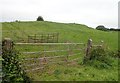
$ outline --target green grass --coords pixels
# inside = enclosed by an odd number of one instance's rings
[[[64,63],[65,64],[55,65],[56,64],[49,65],[42,71],[43,70],[39,70],[28,74],[34,79],[32,80],[43,81],[62,81],[60,80],[65,81],[71,81],[69,80],[74,81],[117,81],[118,79],[118,71],[116,71],[117,69],[117,65],[115,65],[112,67],[109,68],[111,69],[99,69],[89,66],[76,64],[68,65]],[[114,63],[115,64],[117,63],[117,59]],[[37,73],[35,74],[32,73]]]
[[[37,34],[51,32],[58,32],[59,34],[59,42],[66,42],[83,43],[87,44],[88,39],[92,38],[91,39],[93,40],[93,44],[101,44],[101,40],[105,41],[104,42],[104,46],[111,51],[117,51],[118,49],[118,32],[108,31],[100,31],[89,27],[85,25],[79,24],[69,23],[71,24],[59,23],[43,21],[38,21],[40,22],[35,21],[31,21],[29,22],[6,22],[2,23],[2,38],[10,38],[15,41],[13,42],[18,42],[27,41],[27,39],[28,35],[32,35]],[[57,60],[59,59],[56,59],[56,64],[50,64],[46,65],[44,70],[40,70],[33,72],[29,72],[28,74],[33,80],[48,81],[57,81],[61,80],[68,81],[91,81],[111,81],[118,80],[118,59],[112,57],[113,63],[112,67],[111,67],[107,69],[102,69],[96,68],[92,66],[86,65],[81,65],[84,56],[84,52],[83,50],[81,54],[74,57],[71,57],[70,60],[74,59],[74,58],[78,57],[81,59],[76,62],[73,62],[68,65],[67,63],[59,63],[58,65]],[[43,48],[39,46],[28,46],[23,45],[25,46],[16,46],[16,49],[20,51],[20,52],[29,51],[38,51],[43,50]],[[21,54],[20,56],[21,58],[34,57],[42,57],[38,54],[28,55],[25,55]],[[60,52],[62,53],[57,52],[56,55],[67,54],[63,52]],[[49,47],[44,48],[47,50],[52,50],[53,48]],[[49,53],[45,55],[49,56],[51,55],[54,56],[54,54],[50,53]],[[66,49],[66,47],[59,47],[59,49]],[[54,48],[54,49],[58,49],[56,48]],[[31,62],[32,64],[32,61]]]
[[[117,50],[118,48],[118,32],[111,32],[113,31],[109,32],[101,31],[90,28],[85,25],[77,24],[65,24],[61,23],[47,22],[40,22],[42,21],[38,22],[37,21],[35,22],[8,22],[10,23],[6,22],[2,23],[2,38],[8,37],[12,39],[16,42],[19,42],[21,40],[27,41],[28,34],[29,35],[40,34],[41,32],[45,33],[46,32],[57,32],[61,33],[59,35],[59,42],[67,42],[65,41],[72,42],[82,42],[87,43],[87,41],[90,37],[93,41],[93,43],[100,43],[101,40],[103,40],[105,44],[105,45],[110,46],[108,47],[112,50]]]

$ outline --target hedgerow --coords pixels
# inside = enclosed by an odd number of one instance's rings
[[[2,70],[3,74],[2,79],[2,83],[13,83],[20,82],[20,83],[22,82],[25,83],[23,82],[28,83],[30,82],[29,76],[28,78],[25,72],[23,71],[25,70],[22,70],[21,66],[20,68],[19,56],[19,52],[13,48],[14,49],[8,50],[6,50],[3,45],[2,48],[3,46],[2,51],[2,59],[3,57],[2,66]]]

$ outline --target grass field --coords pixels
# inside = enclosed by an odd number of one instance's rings
[[[12,39],[16,42],[23,39],[24,40],[26,40],[28,36],[28,35],[32,35],[37,34],[48,32],[56,32],[60,33],[59,38],[59,42],[67,42],[65,41],[74,42],[82,42],[87,43],[87,41],[90,37],[93,41],[93,43],[100,43],[101,40],[103,40],[106,45],[110,47],[111,50],[117,50],[118,48],[118,32],[106,32],[97,30],[90,28],[85,25],[75,24],[70,23],[72,24],[55,23],[53,22],[9,22],[11,23],[5,22],[7,23],[2,23],[2,38],[3,38],[7,37]]]
[[[72,23],[67,24],[63,23],[47,22],[48,21],[40,22],[31,21],[29,22],[6,22],[2,23],[2,38],[10,38],[15,41],[13,42],[18,42],[27,41],[27,39],[28,35],[32,35],[37,34],[51,32],[58,32],[59,34],[59,42],[66,42],[83,43],[87,44],[87,40],[91,38],[93,40],[93,44],[100,44],[102,39],[103,42],[104,40],[104,46],[111,51],[117,51],[118,49],[118,32],[108,31],[102,31],[91,28],[85,25]],[[99,81],[97,80],[104,81],[111,81],[118,80],[118,58],[114,58],[110,56],[111,57],[109,57],[112,62],[112,66],[107,68],[96,68],[92,66],[86,65],[82,65],[82,59],[79,60],[79,61],[68,64],[64,63],[65,64],[61,64],[55,63],[57,64],[51,64],[47,65],[43,71],[37,71],[29,73],[28,74],[33,80],[48,81],[57,81],[61,80],[66,81],[72,80],[70,81]],[[27,48],[27,51],[36,51],[40,48],[36,47],[22,46],[22,48],[16,47],[21,51],[26,51]],[[84,56],[83,52],[79,57],[83,57]],[[21,54],[20,56],[22,56]]]

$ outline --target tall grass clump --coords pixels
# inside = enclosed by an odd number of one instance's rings
[[[95,47],[97,48],[93,48],[90,53],[89,55],[89,57],[90,55],[89,60],[86,56],[84,60],[84,64],[92,66],[99,69],[109,68],[112,67],[113,58],[110,54],[110,52],[106,49],[102,47]]]

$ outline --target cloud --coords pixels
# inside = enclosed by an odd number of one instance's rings
[[[2,8],[2,21],[12,21],[17,19],[18,20],[36,20],[37,16],[41,15],[46,20],[50,21],[65,22],[74,22],[78,23],[87,24],[87,25],[92,27],[96,27],[96,25],[102,24],[108,27],[117,27],[118,9],[118,1],[120,0],[2,0],[0,4],[0,8]]]

